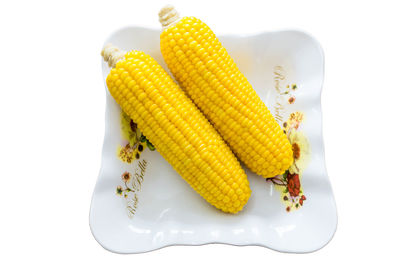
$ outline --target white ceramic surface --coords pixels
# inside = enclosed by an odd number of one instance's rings
[[[146,162],[142,185],[136,194],[135,213],[128,213],[127,207],[132,204],[132,196],[124,197],[116,194],[116,187],[123,185],[121,174],[125,171],[142,174],[137,160],[130,164],[121,161],[117,156],[117,146],[123,143],[120,124],[120,109],[106,89],[106,110],[105,133],[101,168],[93,196],[90,212],[90,227],[95,238],[105,248],[116,253],[136,253],[149,251],[170,245],[195,245],[211,243],[223,243],[237,245],[258,245],[285,252],[310,252],[319,249],[329,242],[336,230],[337,218],[335,202],[325,167],[324,151],[322,135],[320,97],[324,71],[324,61],[322,49],[314,39],[305,33],[294,31],[278,31],[246,36],[240,35],[220,36],[219,38],[246,77],[274,115],[282,117],[281,125],[294,111],[300,111],[305,117],[299,128],[309,140],[310,159],[301,176],[302,192],[307,198],[299,209],[292,208],[290,212],[286,210],[288,201],[284,201],[278,186],[254,174],[246,169],[252,190],[252,196],[243,210],[236,215],[224,214],[207,203],[195,192],[189,186],[157,152],[147,149],[140,155]],[[116,31],[104,43],[112,43],[125,50],[135,49],[144,51],[155,58],[167,70],[159,48],[159,30],[135,27],[129,27]],[[104,80],[109,72],[108,66],[102,61]],[[293,104],[289,104],[288,99],[292,95],[296,99]],[[296,90],[291,91],[293,83],[297,86]],[[288,85],[290,93],[285,94]]]

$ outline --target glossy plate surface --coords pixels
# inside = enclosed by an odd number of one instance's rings
[[[324,59],[322,49],[314,39],[305,33],[294,31],[279,31],[247,36],[238,35],[220,36],[220,40],[288,135],[297,155],[296,166],[287,174],[267,181],[246,169],[252,190],[252,196],[243,210],[236,215],[224,214],[207,203],[190,187],[156,151],[151,151],[144,140],[144,151],[135,159],[139,143],[132,142],[127,136],[134,131],[134,125],[121,119],[121,110],[106,89],[106,109],[105,136],[102,155],[102,163],[97,183],[93,195],[90,213],[90,227],[95,238],[105,248],[116,253],[136,253],[149,251],[170,245],[195,245],[211,243],[222,243],[238,245],[258,245],[285,252],[309,252],[319,249],[329,242],[336,230],[337,220],[335,201],[326,170],[322,135],[320,97],[324,72]],[[159,48],[159,30],[135,27],[128,27],[117,31],[106,40],[125,50],[141,50],[152,56],[167,70]],[[102,61],[104,80],[111,69]]]

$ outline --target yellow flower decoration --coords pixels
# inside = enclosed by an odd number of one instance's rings
[[[121,146],[118,147],[117,154],[120,159],[124,162],[130,163],[134,160],[135,156],[135,149],[132,148],[129,143],[127,145],[123,147]]]
[[[130,118],[127,114],[121,111],[120,115],[121,123],[121,131],[124,142],[128,141],[127,145],[122,146],[118,146],[117,151],[117,155],[120,160],[126,163],[131,163],[135,160],[139,159],[141,154],[147,146],[152,152],[156,149],[145,136],[141,132],[138,128],[136,124]]]
[[[140,141],[141,133],[137,126],[126,113],[121,111],[120,117],[121,121],[121,127],[122,135],[124,139],[128,140],[131,147],[135,147],[133,146]]]
[[[296,131],[291,131],[288,137],[289,140],[292,146],[294,161],[290,168],[289,167],[289,172],[292,174],[296,173],[300,174],[305,168],[309,161],[311,152],[309,143],[306,137],[302,132]]]
[[[300,112],[293,112],[295,113],[291,113],[287,121],[283,123],[283,130],[287,133],[288,133],[293,129],[297,130],[300,125],[300,124],[304,119],[304,113]]]

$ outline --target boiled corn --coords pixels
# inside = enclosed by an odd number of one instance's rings
[[[126,113],[135,121],[142,132],[156,148],[157,150],[190,185],[195,190],[207,201],[222,211],[233,213],[240,211],[249,199],[251,192],[246,175],[235,156],[216,131],[193,103],[157,62],[151,57],[140,51],[133,51],[125,53],[110,45],[104,48],[102,52],[103,57],[113,67],[106,80],[109,91],[121,108]]]
[[[208,26],[200,20],[194,17],[184,17],[180,19],[174,7],[168,6],[161,10],[159,14],[160,20],[164,28],[160,38],[161,52],[170,70],[183,89],[206,116],[230,146],[239,159],[243,161],[247,167],[256,173],[266,178],[275,176],[283,173],[289,168],[293,161],[291,146],[286,136],[265,105],[244,76],[238,69],[233,60]]]

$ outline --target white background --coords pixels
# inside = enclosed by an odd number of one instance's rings
[[[0,202],[0,266],[38,265],[45,266],[69,266],[73,265],[100,266],[215,266],[267,265],[272,266],[336,266],[340,264],[353,264],[357,266],[368,264],[396,265],[400,235],[399,204],[400,172],[398,168],[400,153],[399,137],[400,67],[399,8],[394,1],[205,1],[71,1],[62,2],[52,1],[2,1],[0,5]],[[325,51],[326,71],[322,95],[323,123],[327,167],[337,202],[339,222],[335,237],[326,247],[314,253],[301,255],[280,253],[259,247],[237,247],[226,245],[211,245],[192,247],[177,246],[139,255],[117,255],[104,250],[91,235],[88,217],[91,197],[100,166],[100,157],[104,133],[105,97],[100,65],[100,52],[104,39],[115,30],[128,24],[159,28],[157,12],[166,3],[173,3],[182,14],[198,16],[211,26],[217,34],[230,33],[251,33],[292,28],[303,30],[317,38]]]

